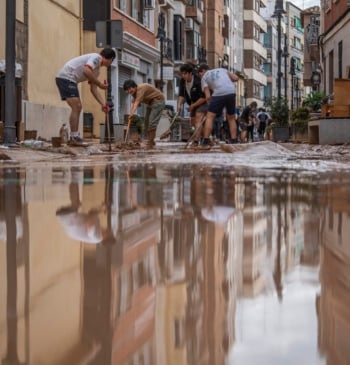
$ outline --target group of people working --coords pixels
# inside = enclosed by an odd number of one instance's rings
[[[192,145],[202,149],[210,149],[211,145],[210,137],[212,133],[215,119],[224,113],[228,124],[228,143],[235,144],[239,142],[238,134],[240,130],[240,142],[245,139],[241,137],[245,132],[250,133],[251,119],[255,118],[256,102],[253,102],[242,111],[237,124],[236,93],[235,84],[238,80],[238,76],[224,68],[210,69],[207,64],[200,64],[196,73],[191,64],[185,64],[180,67],[181,77],[177,107],[177,111],[181,112],[184,104],[187,104],[192,126],[195,128],[196,135]],[[78,87],[78,83],[88,81],[90,85],[90,91],[106,114],[109,110],[108,102],[101,95],[97,89],[106,90],[107,84],[98,80],[100,67],[109,67],[112,63],[116,56],[115,51],[109,48],[105,48],[99,53],[91,53],[77,57],[67,62],[59,72],[56,78],[56,83],[60,93],[61,99],[66,101],[71,109],[69,122],[70,128],[70,137],[67,143],[73,146],[85,145],[78,131],[79,119],[82,108]],[[145,118],[146,146],[152,148],[155,144],[156,129],[158,125],[165,106],[165,96],[160,90],[147,83],[136,84],[134,80],[129,79],[125,81],[123,88],[132,98],[129,116],[130,119],[136,112],[141,103],[147,105]]]

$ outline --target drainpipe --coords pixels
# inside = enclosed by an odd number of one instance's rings
[[[80,37],[79,35],[80,50],[80,54],[82,54],[84,53],[83,46],[83,0],[80,0],[79,3],[79,31]]]
[[[4,135],[4,145],[10,145],[16,143],[16,127],[15,122],[16,116],[16,99],[15,76],[15,59],[16,55],[15,48],[16,43],[15,39],[16,29],[16,1],[10,0],[6,0],[6,55],[5,60],[6,64],[5,83],[5,112]]]

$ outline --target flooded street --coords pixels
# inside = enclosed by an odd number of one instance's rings
[[[289,151],[278,145],[263,144],[251,150],[223,153],[215,150],[208,153],[190,153],[173,149],[163,153],[161,144],[156,152],[140,151],[109,155],[102,159],[98,156],[56,157],[49,162],[39,158],[33,163],[3,164],[0,169],[0,362],[8,364],[49,365],[279,365],[350,365],[350,171],[349,164],[326,158],[321,161],[308,154]]]

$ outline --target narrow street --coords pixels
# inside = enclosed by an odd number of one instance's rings
[[[217,145],[204,153],[184,148],[186,143],[158,142],[154,150],[133,150],[114,146],[109,153],[107,145],[93,144],[87,148],[54,148],[50,146],[10,148],[0,148],[0,265],[3,269],[0,281],[0,295],[3,311],[1,326],[4,330],[2,358],[14,358],[28,364],[85,364],[106,365],[147,364],[151,365],[176,364],[205,365],[306,364],[310,365],[345,364],[350,357],[346,341],[334,342],[333,338],[347,338],[350,323],[347,315],[350,289],[347,279],[350,275],[349,234],[350,146],[326,146],[265,142],[230,147]]]

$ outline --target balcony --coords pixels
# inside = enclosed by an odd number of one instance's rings
[[[203,20],[203,13],[200,8],[189,6],[187,6],[186,9],[186,17],[189,17],[194,18],[194,19],[197,23],[202,24]]]
[[[175,8],[173,0],[158,0],[159,5],[161,5],[163,9],[167,9],[166,10],[170,9],[175,10]]]

